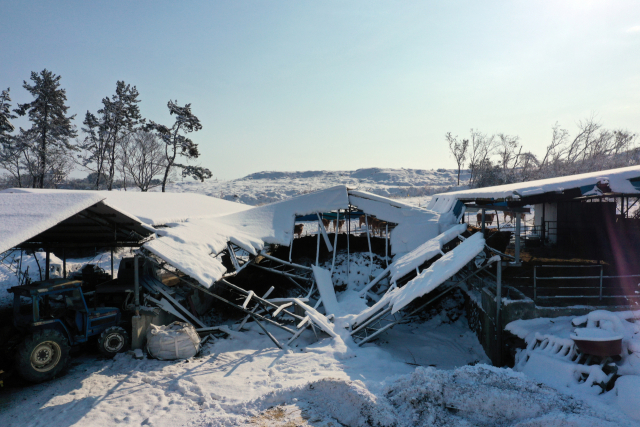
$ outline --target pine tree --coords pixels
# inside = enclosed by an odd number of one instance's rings
[[[14,127],[10,120],[16,117],[10,113],[11,100],[9,92],[11,88],[8,88],[0,93],[0,142],[2,142],[4,137],[9,133],[13,132],[15,128]]]
[[[118,152],[126,138],[135,130],[137,125],[144,123],[144,119],[141,118],[137,88],[122,81],[117,81],[116,93],[110,97],[105,97],[102,101],[103,107],[97,111],[97,116],[87,111],[83,122],[85,126],[83,130],[86,134],[85,140],[78,146],[86,152],[82,158],[82,165],[96,174],[96,189],[100,189],[101,179],[106,180],[105,184],[108,190],[112,190],[113,186],[118,158]]]
[[[31,103],[18,104],[18,108],[14,111],[21,116],[28,115],[32,124],[31,128],[25,131],[26,135],[33,143],[29,148],[36,153],[37,164],[32,185],[35,188],[44,188],[46,174],[51,172],[51,168],[54,164],[53,159],[66,155],[76,148],[70,144],[70,139],[77,135],[75,127],[71,122],[75,117],[66,115],[68,109],[65,89],[60,88],[60,77],[45,69],[39,73],[32,72],[30,78],[33,84],[23,83],[23,87],[32,94],[35,99]]]
[[[147,128],[156,132],[160,138],[165,144],[166,167],[162,182],[162,192],[165,192],[168,178],[172,168],[176,167],[182,169],[182,177],[191,176],[195,179],[202,181],[211,177],[212,173],[209,169],[198,166],[186,165],[176,163],[176,159],[178,155],[185,157],[188,160],[198,158],[200,154],[197,145],[189,138],[181,133],[185,134],[201,130],[202,126],[199,120],[191,111],[191,104],[187,104],[183,107],[179,106],[177,102],[169,101],[167,105],[171,115],[176,115],[176,120],[172,127],[168,127],[151,121]]]

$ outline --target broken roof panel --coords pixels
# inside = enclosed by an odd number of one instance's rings
[[[560,192],[572,189],[583,189],[583,194],[587,193],[600,183],[608,185],[612,193],[627,194],[640,194],[640,165],[628,167],[560,177],[481,188],[463,190],[447,193],[435,194],[427,207],[439,211],[445,211],[453,200],[464,200],[485,199],[494,200],[527,197],[552,192]]]
[[[459,224],[452,227],[448,230],[434,238],[429,240],[410,252],[394,260],[390,267],[390,283],[395,282],[417,268],[424,263],[442,252],[443,246],[468,229],[466,224]]]
[[[201,218],[191,219],[181,223],[169,223],[167,228],[158,231],[159,239],[147,243],[143,246],[176,268],[192,277],[205,287],[209,287],[223,276],[226,270],[222,263],[214,257],[226,248],[227,242],[232,242],[255,256],[268,243],[275,244],[290,245],[293,235],[293,228],[296,216],[348,208],[347,190],[345,186],[337,186],[331,188],[286,200],[215,218]]]
[[[44,193],[24,194],[0,193],[0,253],[10,249],[58,224],[68,218],[101,201],[104,197],[97,194],[85,192],[58,194]]]
[[[349,202],[368,214],[385,221],[397,224],[390,236],[391,254],[403,254],[413,250],[425,242],[437,236],[458,222],[459,218],[454,215],[452,211],[444,212],[437,212],[423,208],[412,206],[369,193],[358,191],[349,191]]]

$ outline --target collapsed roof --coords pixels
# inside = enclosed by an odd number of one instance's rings
[[[391,234],[390,242],[393,255],[407,253],[457,223],[463,210],[451,209],[447,212],[437,212],[404,204],[369,193],[350,190],[345,186],[336,186],[331,188],[235,213],[212,218],[193,218],[181,223],[172,223],[157,232],[158,238],[145,244],[143,247],[208,288],[224,276],[226,269],[216,256],[226,249],[229,241],[253,255],[258,255],[266,244],[291,245],[294,226],[297,217],[334,211],[346,211],[354,207],[366,214],[397,225]]]

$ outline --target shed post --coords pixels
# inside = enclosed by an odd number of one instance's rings
[[[336,231],[334,234],[334,248],[332,261],[331,272],[332,276],[334,271],[335,266],[335,262],[337,250],[337,246],[338,234]],[[339,217],[340,211],[338,208],[337,213],[337,215],[336,220],[339,225]]]
[[[347,283],[349,283],[350,273],[350,245],[349,241],[350,233],[350,229],[351,209],[351,205],[349,205],[345,218],[347,222],[347,276]]]
[[[316,258],[315,265],[318,266],[319,266],[319,262],[320,242],[320,237],[322,224],[320,221],[318,225],[317,238],[317,243]]]
[[[515,213],[516,217],[515,236],[515,260],[512,265],[517,266],[521,265],[520,259],[521,231],[521,213]]]
[[[111,257],[110,261],[111,265],[111,278],[113,281],[114,277],[114,251],[112,246],[110,253]]]
[[[66,249],[63,248],[63,278],[66,279],[67,277],[66,259]]]
[[[541,227],[541,234],[540,232],[541,242],[542,246],[544,246],[545,236],[545,213],[546,203],[543,202],[542,205]]]
[[[139,256],[135,254],[134,259],[134,296],[135,310],[136,316],[139,316],[140,305],[139,294],[139,286],[140,288],[139,280],[139,266],[138,264]]]
[[[365,214],[365,220],[367,231],[367,240],[369,252],[370,260],[369,276],[369,280],[372,280],[373,259],[371,244],[370,237],[368,222],[368,216],[369,215]]]
[[[481,230],[484,237],[486,238],[486,234],[485,215],[485,210],[486,209],[482,208],[481,223]]]
[[[497,350],[495,362],[496,366],[501,367],[502,365],[502,333],[501,310],[501,300],[502,286],[501,282],[502,276],[502,261],[498,260],[496,264],[496,320],[495,324],[496,326],[496,344]]]
[[[139,255],[134,255],[134,294],[135,314],[131,319],[131,325],[132,329],[131,333],[131,348],[135,350],[143,347],[146,329],[146,324],[144,319],[140,315],[139,286]]]
[[[49,273],[50,267],[50,251],[48,248],[46,251],[45,276],[45,280],[49,280],[50,278],[50,271]]]

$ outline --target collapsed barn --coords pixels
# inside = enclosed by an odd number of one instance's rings
[[[494,365],[523,363],[514,359],[517,349],[524,347],[522,334],[504,332],[514,320],[584,315],[598,308],[629,310],[640,272],[636,270],[637,203],[640,196],[640,166],[584,175],[436,195],[426,209],[340,186],[255,208],[198,195],[16,190],[0,193],[1,215],[22,218],[1,230],[3,244],[0,251],[41,249],[63,255],[76,244],[106,249],[129,246],[137,248],[135,258],[122,260],[118,274],[85,290],[99,307],[114,301],[122,310],[134,348],[142,348],[149,324],[167,324],[176,319],[193,324],[202,338],[235,333],[252,321],[281,349],[293,344],[304,332],[354,341],[358,345],[373,342],[401,322],[406,322],[455,289],[465,290],[467,316]],[[336,296],[338,252],[340,257],[367,256],[368,272],[346,270],[346,276],[362,275],[366,278],[356,291],[362,303],[355,312]],[[609,359],[578,358],[577,350],[566,343],[572,362],[607,364]],[[289,335],[284,343],[268,331],[275,326]],[[527,342],[529,351],[540,347],[547,338]],[[221,326],[221,316],[238,320],[232,325]],[[44,320],[34,310],[33,323]],[[21,212],[36,212],[31,216],[21,216]],[[607,382],[614,376],[606,372]]]

